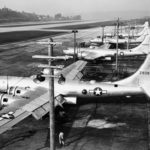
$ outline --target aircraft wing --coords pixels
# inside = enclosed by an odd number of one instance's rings
[[[83,75],[81,71],[82,71],[85,66],[86,66],[87,62],[82,60],[80,60],[76,62],[63,69],[59,74],[63,74],[63,75],[66,79],[67,80],[80,80],[81,79]]]
[[[0,120],[0,134],[1,134],[6,131],[11,129],[11,127],[15,125],[30,115],[31,115],[31,112],[28,112],[20,109],[18,110],[13,114],[15,117],[14,119],[4,119]]]
[[[24,119],[30,115],[33,115],[35,119],[39,119],[49,112],[49,97],[48,90],[40,87],[37,87],[37,88],[30,90],[26,93],[27,97],[21,98],[23,97],[15,97],[15,101],[9,106],[8,107],[4,107],[0,112],[0,115],[5,114],[9,114],[9,112],[13,112],[14,119],[1,119],[0,122],[0,134],[6,131],[7,130],[11,129],[12,125],[13,126]],[[80,80],[83,75],[81,72],[87,63],[86,61],[82,61],[80,60],[70,65],[62,70],[61,73],[67,80]],[[57,103],[57,101],[55,104],[56,107]],[[59,105],[59,102],[58,103]]]
[[[13,126],[27,117],[32,114],[34,117],[34,118],[38,120],[39,119],[49,112],[49,101],[48,95],[49,95],[47,90],[40,91],[42,90],[40,89],[35,89],[34,93],[32,90],[29,94],[30,98],[27,99],[23,98],[19,98],[17,102],[16,100],[16,103],[12,104],[11,107],[6,107],[6,109],[2,110],[1,109],[1,113],[6,113],[13,112],[14,119],[4,119],[0,120],[0,134],[11,128]]]

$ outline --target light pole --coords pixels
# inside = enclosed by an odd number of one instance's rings
[[[119,19],[118,17],[117,24],[117,30],[116,34],[117,32],[116,36],[117,40],[116,47],[116,72],[118,75],[118,43],[119,29]]]
[[[52,66],[52,61],[55,60],[66,60],[72,58],[72,56],[53,56],[53,46],[55,45],[62,44],[59,42],[53,42],[53,40],[51,37],[48,41],[44,41],[38,42],[36,43],[41,44],[48,45],[48,55],[35,55],[31,57],[33,58],[44,59],[48,60],[48,65],[46,64],[42,64],[38,65],[38,67],[43,68],[48,68],[49,71],[48,74],[44,74],[44,72],[42,76],[44,77],[48,77],[49,81],[49,87],[48,91],[49,95],[49,117],[50,119],[49,118],[50,131],[49,129],[50,133],[50,150],[55,150],[55,117],[54,106],[55,108],[54,99],[54,78],[60,78],[60,76],[56,75],[55,77],[54,72],[53,68],[54,69],[62,69],[62,66]]]
[[[130,28],[131,28],[129,23],[128,30],[128,36],[127,47],[127,51],[129,48],[130,36]]]
[[[116,22],[114,25],[114,36],[116,36]]]
[[[104,43],[104,38],[105,34],[104,36],[104,30],[105,26],[102,26],[102,43]]]
[[[54,72],[52,68],[49,67],[49,76],[50,74],[49,81],[49,97],[50,109],[49,114],[50,120],[49,118],[50,132],[50,150],[55,150],[55,120],[54,105],[54,78],[50,76],[54,76]],[[53,44],[49,44],[48,52],[48,56],[53,56]],[[48,61],[48,65],[51,66],[52,66],[52,62],[50,58]],[[51,38],[50,37],[49,42],[53,42],[53,39]]]
[[[48,56],[44,55],[36,55],[32,56],[33,58],[46,59],[48,60],[48,65],[41,65],[38,67],[48,68],[49,72],[48,75],[44,75],[44,74],[41,76],[45,76],[49,78],[49,91],[48,89],[49,97],[49,121],[50,131],[49,129],[50,133],[49,132],[50,136],[50,150],[55,150],[55,118],[54,105],[55,107],[54,102],[54,76],[55,78],[53,69],[58,67],[56,66],[52,66],[52,60],[59,59],[59,55],[58,57],[54,57],[53,54],[53,46],[59,43],[54,43],[52,38],[51,37],[48,41],[44,42],[45,41],[39,42],[37,43],[41,44],[48,45]]]
[[[72,30],[72,33],[74,33],[74,63],[76,60],[76,33],[78,33],[78,30]]]

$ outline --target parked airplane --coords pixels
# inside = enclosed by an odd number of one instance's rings
[[[131,32],[127,33],[119,33],[119,36],[121,36],[125,38],[127,37],[131,37],[131,38],[135,37],[139,37],[144,34],[148,29],[149,31],[149,22],[146,21],[143,26],[142,24],[142,28],[143,27],[142,31],[139,31],[141,32],[134,34],[136,33],[132,33],[131,35]],[[128,30],[130,30],[129,28]]]
[[[91,60],[95,60],[101,58],[105,58],[112,57],[116,56],[116,50],[112,49],[103,49],[97,48],[93,49],[81,48],[76,52],[78,53],[76,53],[79,59]],[[150,35],[147,35],[145,39],[140,45],[135,48],[128,50],[118,50],[118,55],[121,56],[132,56],[145,55],[149,53],[150,51],[149,46],[150,48]],[[63,50],[63,52],[67,55],[74,55],[74,49],[72,48],[67,49],[69,50]]]
[[[118,44],[124,44],[128,43],[128,37],[132,38],[132,39],[129,40],[131,44],[132,43],[137,44],[142,42],[144,40],[145,36],[145,35],[150,34],[150,31],[148,22],[145,22],[144,26],[143,24],[144,27],[142,31],[140,33],[132,35],[129,35],[129,33],[123,33],[119,34],[119,37],[122,37],[118,39]],[[103,38],[100,36],[98,36],[98,37],[91,40],[90,41],[91,44],[98,44],[100,45],[104,43],[116,44],[117,42],[117,38],[113,35],[109,33],[105,34],[105,37],[112,37],[110,38]],[[136,37],[137,39],[133,39],[134,36],[134,38]]]
[[[120,39],[119,37],[118,41],[118,44],[127,44],[129,41],[129,44],[138,44],[142,42],[145,38],[146,36],[150,34],[150,29],[148,28],[143,31],[145,32],[142,32],[142,33],[139,37],[134,39],[135,38],[127,39],[129,38],[124,38]],[[111,38],[106,41],[111,44],[116,44],[117,42],[117,37],[113,37],[115,38]]]
[[[96,44],[101,45],[106,42],[105,41],[101,36],[98,36],[98,37],[91,40],[90,41],[91,44]]]
[[[149,22],[147,21],[144,23],[145,24],[140,27],[143,28],[141,32],[140,30],[140,32],[135,34],[135,32],[133,35],[129,34],[129,32],[127,33],[119,33],[119,37],[120,36],[124,38],[129,37],[138,37],[142,35],[145,31],[146,30],[149,28]],[[115,35],[113,34],[108,33],[104,35],[107,37],[112,37]],[[125,28],[129,29],[127,30],[130,30],[129,26]],[[130,32],[130,33],[131,33],[132,32]]]
[[[56,78],[54,84],[55,106],[60,105],[64,103],[76,103],[76,97],[82,97],[87,98],[91,97],[93,98],[105,96],[105,97],[110,96],[129,96],[141,94],[145,94],[150,97],[149,79],[150,77],[150,54],[148,54],[146,60],[137,72],[131,76],[123,80],[116,82],[86,82],[80,81],[83,75],[81,72],[87,63],[88,62],[80,60],[63,69],[63,70],[56,75],[61,77],[57,79]],[[30,77],[25,77],[3,76],[0,77],[0,90],[2,94],[0,96],[0,115],[2,119],[0,122],[0,133],[5,131],[14,125],[28,116],[32,114],[36,118],[38,119],[45,115],[49,110],[49,98],[48,94],[49,84],[49,80],[41,74]]]

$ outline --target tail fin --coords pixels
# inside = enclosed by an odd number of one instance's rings
[[[145,26],[141,32],[137,34],[139,35],[137,36],[140,36],[144,34],[145,32],[149,30],[149,26]]]
[[[148,27],[147,29],[145,29],[143,33],[136,39],[137,43],[139,41],[140,42],[144,40],[146,36],[150,34],[150,31]]]
[[[143,26],[144,27],[149,27],[149,23],[150,22],[146,21]]]
[[[138,52],[136,51],[141,52],[142,52],[146,54],[148,54],[150,51],[150,35],[147,35],[142,43],[138,46],[130,50],[130,51],[134,52]]]
[[[129,77],[119,81],[115,82],[115,83],[123,85],[127,85],[138,86],[145,88],[146,85],[150,85],[150,53],[149,53],[146,58],[144,62],[138,70],[134,74]],[[150,86],[149,89],[150,91]]]

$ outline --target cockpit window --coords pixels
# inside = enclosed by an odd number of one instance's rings
[[[16,93],[19,94],[22,92],[19,90],[17,90]]]
[[[3,101],[4,102],[8,102],[8,98],[4,98]]]

